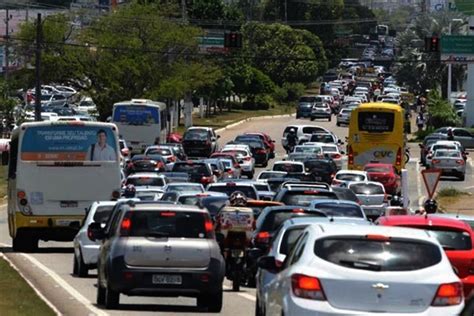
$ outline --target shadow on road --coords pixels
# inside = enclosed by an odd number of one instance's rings
[[[203,313],[207,312],[207,310],[199,308],[195,306],[169,305],[165,305],[145,304],[141,305],[137,304],[120,304],[119,309],[122,311],[137,311],[160,312],[166,312],[183,313],[187,312],[188,313],[192,312],[193,313]],[[100,306],[97,307],[101,308]]]
[[[27,252],[23,252],[26,253],[32,254],[51,253],[73,253],[73,248],[53,247],[48,248],[44,247],[46,248],[39,248],[35,251]],[[0,252],[5,253],[17,253],[10,247],[0,247]],[[22,252],[17,252],[20,253]]]

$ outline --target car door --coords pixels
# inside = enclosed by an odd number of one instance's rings
[[[98,262],[98,273],[99,277],[102,282],[106,282],[105,276],[108,274],[105,271],[107,263],[107,259],[109,256],[111,245],[113,241],[117,236],[117,228],[123,213],[123,209],[119,209],[112,215],[108,224],[105,230],[105,237],[102,241],[100,249],[99,257]]]
[[[454,140],[459,141],[463,147],[468,148],[474,148],[474,136],[470,133],[467,131],[463,129],[455,129],[453,132],[454,136]]]

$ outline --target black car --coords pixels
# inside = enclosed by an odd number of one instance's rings
[[[183,137],[182,145],[187,156],[194,157],[208,157],[217,150],[217,140],[220,136],[216,136],[214,132],[211,128],[205,127],[190,127],[185,133]]]
[[[162,172],[166,171],[166,161],[162,156],[158,155],[136,155],[126,164],[124,172],[128,175],[133,173],[142,172]]]
[[[173,165],[172,172],[183,172],[188,173],[191,182],[202,183],[204,186],[215,181],[215,177],[213,174],[211,167],[208,163],[197,161],[188,161],[184,162],[177,162]]]
[[[314,181],[318,181],[325,182],[331,184],[334,177],[338,170],[335,162],[331,159],[308,159],[304,161],[304,163],[306,172],[310,173],[314,177]]]
[[[255,164],[263,167],[267,167],[269,158],[269,154],[265,146],[264,142],[256,137],[250,137],[245,135],[241,135],[236,137],[232,144],[242,144],[250,146],[251,153],[255,160]]]
[[[337,195],[332,190],[318,189],[309,190],[306,188],[282,188],[277,194],[274,201],[283,203],[289,205],[309,206],[312,200],[316,200],[323,199],[339,199]]]

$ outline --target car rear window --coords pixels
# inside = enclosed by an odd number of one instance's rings
[[[276,210],[271,212],[267,214],[263,220],[262,226],[260,228],[261,231],[267,231],[272,232],[276,230],[280,227],[283,222],[291,218],[302,217],[326,217],[322,214],[317,212],[304,211],[300,209],[286,209],[282,210]]]
[[[130,228],[128,234],[129,237],[145,237],[168,238],[172,237],[177,238],[205,238],[210,237],[208,233],[206,233],[205,224],[206,219],[209,219],[208,215],[200,212],[187,212],[181,211],[177,212],[173,211],[145,211],[137,210],[126,213],[128,214],[125,215],[130,217]]]
[[[301,235],[302,231],[308,226],[304,225],[306,226],[302,226],[292,227],[286,230],[282,238],[279,251],[280,254],[288,255],[293,248],[298,238]]]
[[[250,186],[230,185],[223,185],[215,186],[211,185],[208,189],[208,191],[219,192],[227,194],[229,196],[233,193],[237,191],[239,191],[243,193],[247,198],[253,199],[257,199],[257,197],[255,193],[254,188]]]
[[[260,179],[264,179],[279,178],[283,178],[281,177],[285,176],[279,173],[267,172],[262,172],[259,176],[258,178]]]
[[[350,189],[356,194],[365,194],[369,195],[378,194],[384,194],[383,186],[381,186],[374,184],[354,184],[350,186]]]
[[[192,130],[194,131],[190,131],[186,132],[183,138],[185,140],[196,140],[203,141],[207,139],[208,137],[208,132],[204,130]]]
[[[322,147],[323,151],[324,152],[338,152],[338,148],[335,146],[324,146]]]
[[[364,171],[369,172],[373,172],[384,173],[391,172],[391,169],[389,167],[375,166],[373,167],[368,167],[364,168]]]
[[[202,186],[198,184],[194,185],[190,184],[185,184],[179,183],[177,182],[172,185],[168,185],[166,192],[189,192],[194,191],[199,192],[203,192]]]
[[[255,187],[257,191],[270,191],[270,189],[268,185],[266,184],[254,184],[254,188]]]
[[[319,132],[326,132],[323,128],[317,127],[303,127],[302,132],[305,134],[311,134]]]
[[[290,205],[309,206],[312,200],[317,200],[334,199],[338,199],[336,195],[332,192],[320,191],[306,190],[308,191],[287,191],[283,196],[280,202],[285,203],[283,204]]]
[[[328,216],[343,217],[349,217],[364,218],[363,212],[360,207],[354,205],[348,204],[321,203],[315,206],[316,209],[321,211]]]
[[[303,166],[299,164],[283,163],[281,164],[275,164],[273,168],[274,171],[281,171],[291,173],[299,173],[304,172],[303,167]]]
[[[183,164],[174,164],[172,171],[175,172],[185,172],[192,175],[192,174],[196,174],[206,176],[210,176],[211,172],[210,168],[208,168],[206,164],[192,163],[185,163]]]
[[[196,205],[199,199],[199,197],[195,195],[196,196],[183,196],[178,198],[178,203],[185,205]]]
[[[459,158],[461,157],[460,152],[456,151],[449,151],[441,150],[437,150],[435,153],[435,157],[440,157],[455,158]]]
[[[307,170],[318,169],[328,169],[329,173],[331,170],[329,170],[330,166],[329,162],[325,160],[306,160],[304,163],[305,167]]]
[[[126,185],[130,184],[136,186],[162,186],[166,185],[166,184],[163,178],[147,177],[134,177],[132,178],[128,178],[126,181]]]
[[[343,174],[337,174],[336,177],[337,180],[348,181],[363,181],[367,178],[365,176],[356,174],[347,174],[341,173]]]
[[[294,150],[295,153],[307,153],[316,154],[321,153],[321,149],[320,147],[312,146],[296,146]]]
[[[436,245],[426,242],[421,241],[404,239],[374,240],[369,239],[365,237],[332,237],[320,239],[315,242],[314,252],[317,257],[337,265],[353,269],[358,269],[374,271],[411,271],[423,269],[438,264],[441,260],[442,256],[440,250]]]
[[[109,206],[98,206],[95,212],[93,217],[93,221],[99,223],[103,223],[107,222],[114,207],[113,205]]]
[[[313,134],[310,139],[310,142],[314,142],[329,143],[334,143],[334,139],[331,135],[327,134]]]
[[[424,229],[428,229],[438,240],[442,246],[444,250],[472,250],[472,243],[471,238],[469,232],[465,231],[455,230],[448,230],[439,228],[431,227],[424,227]]]
[[[162,148],[152,148],[154,149],[149,149],[147,152],[147,154],[156,154],[164,156],[168,156],[173,154],[171,150],[172,149]]]

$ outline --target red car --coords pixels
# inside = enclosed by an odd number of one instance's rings
[[[422,216],[403,215],[399,216],[386,216],[380,217],[377,221],[379,225],[404,227],[422,229],[427,230],[438,239],[446,253],[457,274],[463,283],[464,292],[467,303],[474,294],[474,233],[468,224],[459,220],[432,215]]]
[[[400,193],[401,189],[401,181],[400,177],[395,169],[392,164],[378,163],[369,163],[365,165],[364,169],[367,173],[370,181],[380,182],[384,187],[387,194],[391,195],[395,195]]]
[[[264,143],[269,155],[270,160],[271,159],[275,158],[275,141],[271,139],[271,138],[268,134],[259,132],[251,132],[249,133],[245,133],[244,135],[254,136],[258,136]]]

